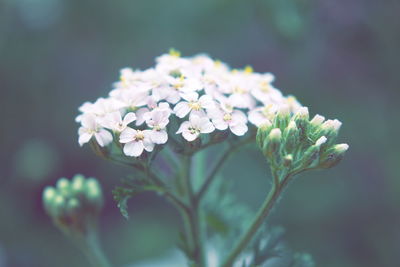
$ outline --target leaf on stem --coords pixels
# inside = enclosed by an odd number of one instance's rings
[[[152,192],[163,193],[165,189],[157,185],[151,180],[144,177],[139,177],[133,178],[127,178],[122,180],[122,186],[117,186],[112,192],[114,199],[117,203],[118,208],[119,208],[122,215],[127,219],[129,219],[128,208],[127,203],[130,198],[135,196],[141,193],[152,191]]]

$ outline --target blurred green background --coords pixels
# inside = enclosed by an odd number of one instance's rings
[[[117,267],[162,254],[176,241],[179,221],[174,210],[154,195],[143,195],[130,202],[131,219],[127,221],[120,216],[111,195],[111,189],[131,170],[102,161],[87,147],[80,149],[77,142],[77,125],[74,121],[79,104],[107,94],[122,67],[146,68],[153,65],[154,58],[174,46],[186,57],[203,51],[237,68],[249,64],[258,72],[272,71],[277,77],[275,85],[286,94],[294,94],[313,114],[319,113],[329,118],[339,118],[343,123],[340,141],[350,143],[350,149],[343,163],[331,170],[305,174],[291,186],[270,219],[271,223],[284,226],[288,242],[293,249],[311,253],[319,267],[382,267],[400,266],[400,170],[399,142],[400,26],[400,2],[396,0],[292,0],[149,0],[145,1],[121,0],[117,1],[61,0],[0,0],[0,103],[2,122],[0,134],[0,266],[88,266],[86,259],[54,228],[41,207],[41,191],[45,185],[54,183],[57,178],[81,173],[99,178],[103,185],[107,200],[101,220],[104,248]],[[265,177],[266,166],[259,152],[248,148],[231,160],[224,168],[226,179],[233,179],[238,197],[256,209],[266,193],[268,182]]]

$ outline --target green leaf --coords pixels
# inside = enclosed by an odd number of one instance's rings
[[[127,203],[130,198],[142,193],[152,191],[152,192],[163,193],[165,189],[155,184],[149,179],[145,177],[139,176],[135,178],[127,178],[122,181],[122,186],[118,186],[112,191],[114,199],[117,203],[117,207],[118,207],[122,215],[129,220],[128,207]]]

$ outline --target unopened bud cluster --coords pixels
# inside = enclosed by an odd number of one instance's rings
[[[281,109],[272,121],[265,124],[259,127],[257,135],[257,142],[263,153],[267,158],[273,167],[284,166],[286,170],[299,171],[308,169],[329,168],[338,164],[343,157],[349,146],[346,144],[336,144],[336,139],[341,126],[341,122],[337,120],[325,120],[324,116],[317,115],[310,120],[307,107],[302,107],[296,113],[292,114],[286,109]]]
[[[85,232],[88,225],[96,219],[103,205],[103,196],[100,184],[95,178],[86,178],[79,174],[74,176],[72,180],[69,180],[65,178],[60,178],[57,182],[55,187],[49,186],[44,189],[43,194],[43,201],[44,207],[47,213],[53,220],[56,225],[64,230],[73,230],[81,232]]]

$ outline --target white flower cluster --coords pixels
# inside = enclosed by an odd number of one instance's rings
[[[181,125],[175,134],[180,134],[189,142],[199,138],[200,134],[207,134],[217,131],[228,131],[237,136],[243,136],[248,130],[249,122],[257,127],[270,121],[278,109],[284,107],[294,113],[301,106],[292,96],[286,97],[277,89],[273,87],[274,76],[269,73],[254,73],[250,67],[239,70],[229,68],[226,64],[212,59],[205,55],[199,55],[189,58],[180,57],[179,52],[173,51],[157,58],[155,67],[142,71],[126,68],[121,70],[120,81],[116,82],[113,89],[107,98],[100,98],[94,103],[85,102],[79,109],[82,113],[75,120],[81,124],[79,131],[79,144],[82,145],[88,142],[94,137],[100,147],[106,146],[114,140],[122,144],[124,154],[128,156],[140,157],[144,150],[151,152],[156,144],[165,144],[168,140],[167,130],[170,120],[170,116],[175,116]]]

